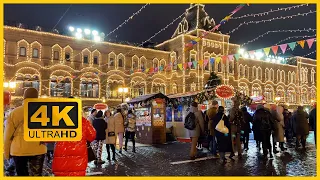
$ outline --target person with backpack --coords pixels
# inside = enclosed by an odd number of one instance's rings
[[[198,109],[198,103],[194,102],[193,102],[190,107],[189,114],[186,116],[184,125],[187,130],[188,128],[190,138],[191,140],[190,159],[193,160],[196,158],[197,150],[196,146],[197,146],[198,139],[203,132],[204,134],[204,121],[202,115],[202,114]]]
[[[238,158],[240,159],[242,158],[241,143],[240,139],[241,135],[241,126],[243,123],[244,122],[243,115],[242,111],[239,108],[240,104],[239,101],[235,100],[233,100],[233,106],[230,112],[231,133],[232,141],[235,141],[235,146],[236,144],[238,154]],[[233,151],[234,153],[235,151],[234,142],[233,144],[232,142]],[[235,153],[230,154],[230,158],[231,158],[235,155],[234,154]]]

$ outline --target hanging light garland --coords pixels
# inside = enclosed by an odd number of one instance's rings
[[[305,28],[303,29],[287,30],[276,30],[268,31],[260,35],[253,39],[248,41],[245,43],[241,44],[241,47],[249,44],[256,41],[265,36],[271,33],[281,33],[288,32],[292,33],[301,32],[313,32],[317,30],[315,29],[310,29],[312,28],[306,29]]]
[[[254,14],[253,13],[240,16],[236,17],[235,17],[230,18],[234,20],[250,17],[254,17],[259,16],[257,17],[267,15],[270,13],[282,11],[285,11],[298,8],[305,6],[308,6],[308,4],[300,4],[302,5],[297,5],[284,8],[272,9],[271,9],[268,11],[263,12]]]
[[[281,40],[274,45],[277,45],[288,40],[295,38],[315,38],[316,36],[316,34],[311,35],[299,36],[294,36],[288,37],[284,39]]]
[[[309,12],[305,13],[299,13],[292,15],[286,16],[282,16],[268,19],[264,20],[252,21],[240,23],[237,27],[225,34],[229,35],[233,33],[238,30],[239,30],[239,28],[245,25],[253,24],[257,24],[262,23],[269,22],[277,20],[283,20],[296,17],[301,16],[306,16],[310,14],[316,13],[316,11],[314,11],[310,10]]]

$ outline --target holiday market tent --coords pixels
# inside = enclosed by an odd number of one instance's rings
[[[154,94],[149,94],[137,97],[129,101],[128,103],[134,110],[136,117],[137,133],[136,131],[137,142],[145,144],[162,144],[166,142],[166,117],[165,108],[169,100],[168,97],[161,93]]]

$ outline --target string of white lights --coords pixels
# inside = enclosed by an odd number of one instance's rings
[[[301,16],[306,16],[310,14],[316,13],[316,11],[314,11],[310,10],[309,12],[305,13],[299,13],[292,15],[286,16],[282,16],[269,19],[255,21],[243,22],[238,25],[239,26],[235,28],[227,33],[225,34],[229,35],[233,33],[238,30],[238,29],[244,25],[255,24],[263,23],[268,22],[269,22],[277,20],[283,20],[296,17]]]
[[[236,20],[236,19],[240,19],[250,17],[254,17],[258,16],[258,17],[260,16],[269,15],[269,13],[271,13],[281,11],[285,11],[293,9],[298,8],[305,6],[308,6],[308,4],[300,4],[302,5],[297,5],[284,8],[272,9],[271,9],[268,11],[263,12],[254,14],[253,13],[240,16],[236,17],[231,17],[231,19]]]
[[[299,39],[307,38],[311,38],[316,37],[316,34],[312,34],[314,35],[310,35],[298,36],[294,36],[288,37],[284,39],[281,40],[274,45],[279,45],[281,43],[294,38],[301,38]]]
[[[268,31],[260,35],[253,39],[248,41],[245,43],[241,44],[241,46],[244,46],[249,44],[255,41],[256,41],[261,38],[269,34],[270,33],[276,33],[291,32],[289,33],[294,32],[292,33],[299,32],[309,32],[316,31],[316,29],[308,28],[310,29],[303,29],[287,30],[276,30]]]
[[[149,3],[145,5],[140,8],[139,10],[134,13],[127,19],[113,30],[106,35],[106,37],[107,37],[116,31],[127,23],[132,19],[133,19],[133,17],[137,15],[145,8],[147,8],[145,7],[151,4]]]
[[[316,50],[313,51],[307,54],[303,55],[303,57],[307,57],[317,52],[316,51]]]

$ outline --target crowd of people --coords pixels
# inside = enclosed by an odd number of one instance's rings
[[[253,116],[247,111],[247,107],[240,107],[240,103],[233,99],[233,106],[230,110],[228,115],[226,115],[224,106],[218,106],[218,102],[214,100],[208,110],[202,113],[200,106],[195,102],[191,104],[189,112],[185,119],[185,128],[188,129],[191,140],[190,160],[194,160],[197,156],[197,149],[201,149],[206,138],[209,142],[208,148],[213,156],[219,157],[222,163],[226,163],[225,153],[230,152],[229,158],[233,158],[236,152],[239,159],[241,159],[243,150],[248,152],[249,146],[249,134],[253,132],[256,143],[257,150],[260,152],[262,147],[262,154],[264,158],[268,158],[268,153],[270,158],[281,151],[286,151],[285,142],[289,142],[296,138],[296,148],[302,147],[305,151],[306,147],[306,139],[309,134],[310,127],[312,128],[316,138],[316,105],[314,108],[309,114],[305,112],[302,106],[298,106],[297,110],[293,113],[290,112],[282,106],[272,106],[269,104],[259,104]],[[221,123],[225,127],[221,129]]]
[[[135,152],[135,142],[136,118],[132,111],[125,112],[119,106],[114,116],[110,110],[104,111],[93,109],[88,117],[82,117],[82,139],[79,141],[47,142],[32,142],[24,140],[24,110],[23,105],[12,110],[5,121],[4,136],[4,159],[8,161],[9,165],[5,171],[15,171],[18,176],[42,176],[45,158],[52,166],[52,173],[56,176],[85,176],[87,167],[89,162],[94,161],[94,164],[99,165],[106,163],[102,159],[102,151],[104,143],[107,151],[107,160],[111,162],[110,148],[112,152],[112,160],[116,161],[115,155],[117,139],[119,140],[119,153],[122,153],[123,148],[126,152],[128,142],[131,138],[133,145],[132,151]],[[38,98],[38,91],[34,88],[27,88],[24,93],[24,99],[31,98]],[[124,133],[125,135],[125,147],[122,148]]]
[[[107,161],[116,161],[116,148],[118,139],[119,150],[118,153],[122,154],[122,150],[128,151],[128,141],[132,139],[132,153],[136,152],[135,144],[136,122],[136,117],[132,110],[125,111],[119,106],[114,114],[109,110],[104,111],[93,109],[88,117],[82,117],[82,138],[80,141],[50,142],[32,142],[24,140],[24,110],[23,105],[12,110],[5,121],[4,136],[4,159],[9,161],[10,166],[6,170],[11,171],[15,171],[18,176],[42,176],[43,169],[45,158],[52,166],[52,171],[55,176],[85,176],[87,167],[89,162],[94,161],[94,164],[99,165],[106,163],[102,157],[103,146],[105,145],[107,152]],[[205,141],[209,140],[208,148],[214,156],[219,157],[223,164],[226,162],[226,152],[230,152],[229,158],[234,158],[236,151],[238,159],[242,159],[242,150],[247,151],[249,148],[249,135],[253,130],[254,138],[258,151],[260,151],[262,146],[263,157],[268,158],[279,152],[278,149],[282,151],[286,151],[285,142],[292,141],[296,136],[296,148],[306,148],[306,139],[309,133],[309,122],[315,134],[316,139],[316,106],[308,115],[300,105],[293,114],[280,105],[273,108],[268,104],[258,105],[253,117],[248,113],[246,107],[240,107],[240,103],[234,99],[232,107],[227,116],[223,106],[219,106],[217,101],[213,101],[208,110],[203,113],[196,102],[192,103],[188,114],[185,119],[185,126],[189,131],[191,142],[190,159],[197,159],[197,149],[201,148]],[[24,93],[24,99],[31,98],[38,98],[38,91],[34,88],[27,88]]]

